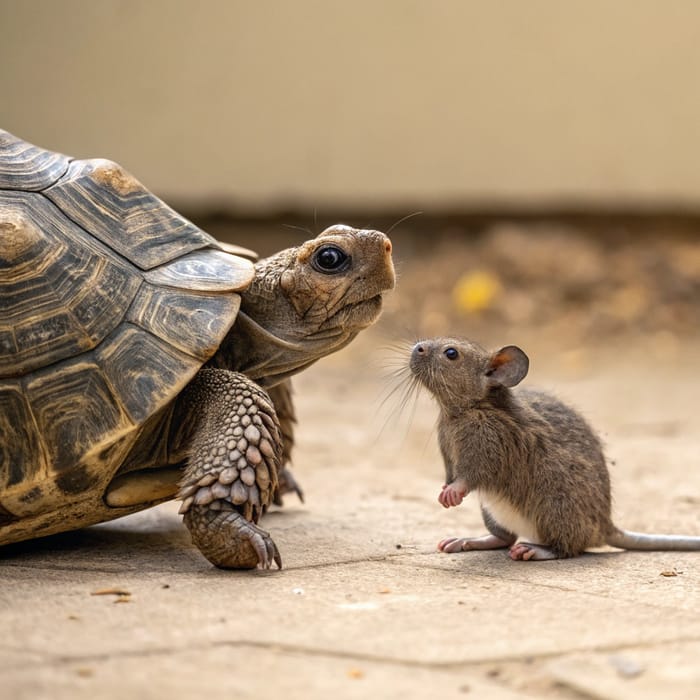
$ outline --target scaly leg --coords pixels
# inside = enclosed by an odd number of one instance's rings
[[[275,407],[283,439],[283,450],[281,463],[278,473],[279,487],[274,500],[275,505],[283,505],[282,496],[286,493],[292,492],[296,493],[302,503],[304,502],[304,494],[289,467],[294,440],[294,426],[296,418],[292,397],[292,380],[288,379],[269,389],[268,393]]]
[[[196,545],[205,557],[215,565],[224,568],[269,568],[273,559],[281,569],[281,559],[276,546],[267,532],[255,525],[271,501],[277,488],[277,469],[283,452],[279,425],[272,402],[261,388],[242,374],[220,369],[202,369],[181,396],[184,422],[191,421],[188,457],[178,496],[183,502],[180,511]]]

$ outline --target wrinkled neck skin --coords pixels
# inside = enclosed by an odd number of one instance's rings
[[[242,295],[241,306],[235,323],[208,365],[242,372],[265,388],[270,388],[308,367],[322,357],[345,347],[367,323],[359,326],[352,323],[352,309],[341,309],[335,314],[333,309],[326,309],[325,314],[310,310],[301,316],[281,289],[280,278],[292,263],[295,253],[293,248],[256,263],[256,275],[250,286]]]

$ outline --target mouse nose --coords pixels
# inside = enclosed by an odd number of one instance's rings
[[[429,341],[419,341],[412,347],[409,363],[410,371],[416,376],[420,377],[425,372],[427,363],[429,362],[430,352]]]
[[[417,360],[423,358],[427,355],[427,345],[422,341],[415,344],[412,349],[412,357]]]

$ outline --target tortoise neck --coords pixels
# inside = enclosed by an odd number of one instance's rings
[[[339,334],[334,338],[325,338],[315,341],[304,338],[297,340],[286,339],[265,328],[247,313],[241,309],[234,326],[225,338],[216,354],[209,362],[208,366],[241,372],[265,388],[270,388],[308,367],[322,357],[345,346],[354,339],[356,332]]]
[[[319,291],[314,289],[302,273],[293,274],[294,265],[298,263],[298,249],[288,249],[256,263],[256,274],[251,284],[241,295],[241,304],[236,321],[209,364],[215,367],[241,372],[264,387],[270,387],[303,370],[322,357],[345,347],[365,325],[350,322],[342,310],[332,318],[321,302],[326,297]],[[324,309],[321,315],[315,306]]]

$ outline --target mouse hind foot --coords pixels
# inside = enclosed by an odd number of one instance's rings
[[[526,561],[535,561],[552,560],[562,558],[556,551],[546,546],[533,544],[526,542],[517,542],[510,547],[509,555],[513,560]]]
[[[477,550],[488,550],[506,548],[512,543],[502,539],[492,534],[480,537],[466,538],[451,537],[441,540],[437,546],[438,550],[445,553],[453,553]]]

